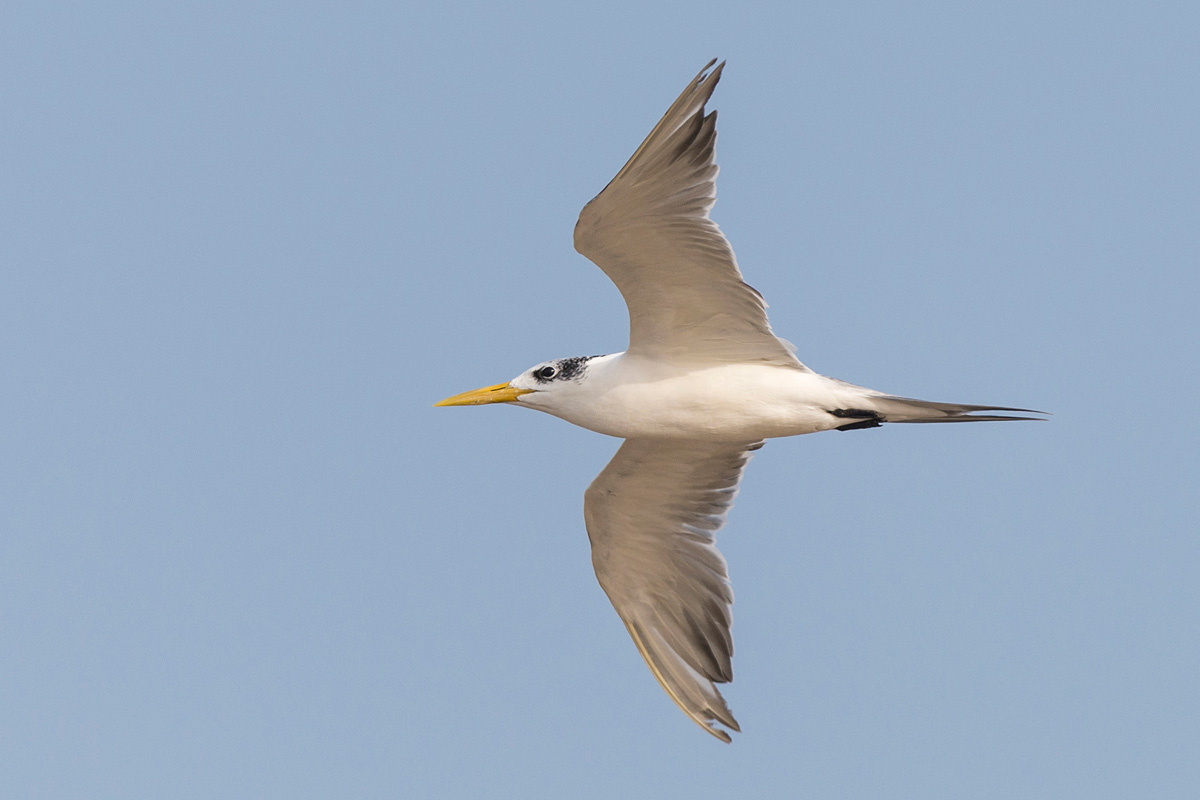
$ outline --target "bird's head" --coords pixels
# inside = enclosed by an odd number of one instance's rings
[[[559,359],[543,362],[528,369],[508,382],[485,387],[449,397],[433,405],[440,406],[479,405],[497,403],[510,403],[529,406],[553,413],[569,398],[576,394],[588,372],[588,363],[598,356],[586,356]]]

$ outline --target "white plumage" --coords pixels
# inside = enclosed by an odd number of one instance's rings
[[[750,455],[766,439],[835,429],[848,430],[895,422],[959,422],[1034,418],[977,414],[981,411],[1037,412],[1014,408],[928,402],[889,395],[816,374],[796,359],[792,347],[772,333],[761,295],[743,281],[730,245],[708,214],[715,201],[715,115],[704,110],[725,65],[712,61],[692,81],[609,185],[582,210],[575,232],[575,247],[610,276],[628,304],[631,342],[624,354],[545,361],[506,383],[452,396],[436,405],[472,405],[503,402],[532,407],[626,442],[585,493],[584,514],[596,575],[650,669],[672,699],[706,731],[728,742],[738,726],[715,684],[732,681],[731,592],[725,561],[714,544]]]

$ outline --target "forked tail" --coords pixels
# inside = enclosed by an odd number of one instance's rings
[[[1013,412],[1017,414],[1031,414],[1046,415],[1046,412],[1020,408],[936,402],[888,395],[881,395],[872,398],[872,406],[882,417],[882,422],[895,423],[931,423],[1020,420],[1044,420],[1044,416],[1019,416],[975,413],[994,411]]]
[[[878,426],[884,423],[946,423],[988,421],[1044,420],[1044,417],[989,414],[975,413],[994,411],[1013,412],[1017,414],[1043,414],[1048,413],[1029,409],[994,406],[937,402],[880,394],[867,397],[861,408],[840,408],[829,411],[835,416],[846,419],[846,424],[839,426],[838,430],[853,430]]]

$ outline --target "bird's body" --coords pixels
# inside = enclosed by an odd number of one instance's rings
[[[846,424],[822,410],[820,405],[840,407],[836,397],[853,393],[839,390],[839,383],[814,373],[770,365],[738,363],[688,367],[622,353],[590,359],[586,362],[586,386],[577,399],[566,389],[546,411],[583,428],[618,438],[666,437],[702,439],[712,441],[746,441],[816,432]],[[540,407],[536,393],[527,400],[531,407]]]
[[[725,728],[740,729],[714,684],[732,681],[731,592],[725,561],[715,547],[715,533],[723,524],[749,456],[767,439],[834,430],[855,430],[884,424],[1033,419],[1021,416],[979,414],[986,411],[1029,412],[1025,409],[922,401],[887,394],[818,375],[795,358],[792,347],[772,333],[761,296],[744,282],[729,243],[708,216],[715,199],[715,114],[703,110],[724,67],[713,61],[690,83],[616,177],[582,211],[575,232],[575,247],[602,268],[620,289],[630,312],[630,345],[625,353],[560,359],[536,365],[508,382],[446,398],[437,405],[515,404],[538,409],[590,430],[626,440],[585,494],[584,513],[596,574],[648,666],[672,699],[710,734],[729,742]]]
[[[580,361],[576,375],[564,380],[554,395],[536,389],[546,381],[515,379],[510,385],[534,389],[522,402],[594,432],[621,438],[689,438],[717,442],[748,441],[792,436],[842,428],[860,421],[901,422],[945,420],[962,414],[963,406],[924,403],[888,395],[802,369],[758,363],[728,363],[690,366],[621,353],[563,361]]]

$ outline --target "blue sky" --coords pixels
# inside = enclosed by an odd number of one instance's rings
[[[810,4],[778,3],[238,4],[15,3],[5,6],[0,33],[0,593],[0,795],[25,798],[594,797],[1192,798],[1200,791],[1199,421],[1200,279],[1200,12],[1190,3]],[[577,211],[607,182],[689,79],[714,55],[730,62],[711,106],[720,110],[718,221],[733,243],[748,280],[770,300],[773,326],[816,371],[909,397],[1045,408],[1053,420],[1019,425],[903,426],[773,441],[754,459],[721,542],[735,586],[735,681],[724,693],[745,731],[726,747],[693,726],[654,683],[591,573],[581,494],[618,444],[546,416],[508,408],[432,409],[442,396],[509,378],[544,358],[623,350],[627,323],[617,290],[570,246]]]

